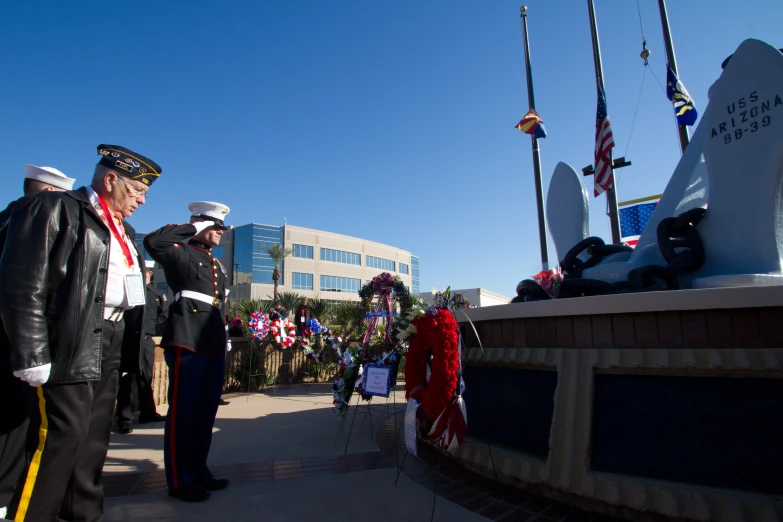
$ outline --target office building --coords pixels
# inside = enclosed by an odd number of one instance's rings
[[[280,243],[293,251],[280,266],[279,292],[295,292],[305,296],[333,300],[359,300],[358,293],[361,286],[383,271],[398,275],[413,294],[419,294],[419,258],[402,249],[367,240],[339,234],[289,225],[275,226],[251,223],[224,232],[220,245],[212,249],[213,255],[219,259],[229,273],[231,300],[266,299],[272,297],[274,286],[273,275],[274,263],[262,247]],[[161,269],[155,271],[156,284],[163,289],[167,289]],[[137,240],[140,245],[144,235],[138,234]]]

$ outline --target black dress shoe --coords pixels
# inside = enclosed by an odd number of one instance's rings
[[[139,419],[139,423],[146,423],[163,422],[166,420],[166,416],[156,413],[150,416],[144,415],[140,415]]]
[[[201,481],[200,480],[198,484],[206,490],[213,491],[220,490],[225,488],[229,485],[230,481],[227,479],[218,479],[214,477],[209,478]]]
[[[131,422],[123,422],[118,425],[118,432],[121,434],[128,434],[133,432],[131,431],[133,431]]]
[[[207,500],[211,494],[203,488],[199,486],[191,486],[191,487],[179,489],[169,489],[168,494],[171,497],[187,502],[201,502]]]
[[[219,404],[219,406],[231,404],[228,402],[221,398],[218,404]]]

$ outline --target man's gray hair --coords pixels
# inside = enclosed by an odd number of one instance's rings
[[[108,173],[113,172],[117,173],[116,171],[105,166],[98,163],[95,168],[94,173],[92,180],[93,187],[96,183],[102,184],[103,180]]]

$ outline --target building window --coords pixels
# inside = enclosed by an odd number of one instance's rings
[[[385,271],[396,272],[396,263],[393,261],[381,258],[370,256],[366,256],[366,267],[373,268],[377,268]]]
[[[313,275],[308,273],[302,273],[292,272],[292,289],[297,290],[313,290]]]
[[[320,248],[320,259],[323,261],[328,261],[349,264],[361,266],[360,254],[358,254],[344,251],[334,250],[326,248]]]
[[[268,284],[273,284],[274,262],[261,247],[266,246],[271,246],[277,243],[283,244],[283,231],[282,227],[254,224],[247,224],[234,229],[233,261],[235,276],[235,284],[255,283]],[[285,273],[285,260],[279,266],[281,276]],[[279,282],[281,285],[285,284],[284,275]]]
[[[419,295],[420,291],[419,266],[419,258],[416,256],[411,256],[412,278],[412,291],[413,295]]]
[[[361,279],[356,279],[336,276],[320,275],[320,290],[323,291],[343,292],[352,293],[358,293],[361,286]]]
[[[399,268],[400,266],[399,272],[402,274],[408,275],[409,273],[409,265],[402,263],[400,263]]]
[[[313,247],[305,245],[293,244],[292,247],[292,256],[299,258],[313,259]]]

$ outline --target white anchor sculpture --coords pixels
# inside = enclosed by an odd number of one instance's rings
[[[740,45],[718,80],[709,90],[709,102],[696,129],[634,251],[607,256],[599,265],[584,270],[582,277],[615,283],[625,281],[629,272],[640,265],[666,265],[657,243],[657,225],[665,218],[678,215],[693,208],[710,206],[708,212],[697,228],[705,249],[705,264],[693,273],[680,276],[681,287],[705,288],[709,287],[783,284],[783,200],[781,194],[783,175],[783,53],[761,41],[750,39]],[[559,260],[564,258],[569,249],[588,236],[587,192],[581,178],[573,168],[561,161],[554,171],[548,192],[547,218]]]

